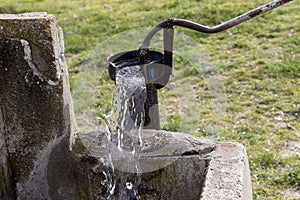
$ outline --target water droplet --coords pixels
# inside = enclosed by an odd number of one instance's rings
[[[133,188],[133,184],[130,182],[126,182],[126,188],[130,190],[134,189]]]

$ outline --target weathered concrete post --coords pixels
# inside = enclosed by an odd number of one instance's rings
[[[51,177],[48,173],[59,175],[61,179],[68,179],[66,171],[70,166],[58,170],[55,165],[68,154],[70,145],[69,139],[74,129],[72,105],[70,94],[67,69],[64,57],[64,47],[62,31],[58,26],[53,15],[49,15],[45,13],[29,13],[17,15],[0,15],[0,199],[4,199],[3,194],[13,190],[18,199],[48,199],[52,189],[63,189],[67,193],[74,193],[73,187],[63,181],[50,189],[49,184]],[[12,173],[13,181],[9,179],[10,172]],[[56,196],[56,199],[63,199],[63,196]]]

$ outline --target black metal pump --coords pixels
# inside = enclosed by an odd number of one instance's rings
[[[211,34],[220,32],[230,28],[255,17],[275,8],[292,1],[293,0],[275,0],[271,2],[248,12],[214,27],[209,27],[190,21],[184,19],[170,18],[157,24],[156,26],[152,28],[145,38],[141,47],[137,50],[126,52],[120,53],[113,55],[108,58],[109,66],[109,70],[110,76],[114,81],[115,72],[115,68],[124,66],[125,63],[132,65],[131,61],[134,60],[140,63],[134,63],[142,65],[145,64],[144,68],[144,72],[147,84],[154,84],[157,89],[164,87],[167,83],[172,72],[172,68],[173,42],[174,33],[173,26],[179,26],[191,29],[199,32]],[[148,50],[151,40],[155,33],[164,28],[164,54],[158,58],[159,52],[153,51]]]
[[[156,89],[159,89],[163,87],[167,84],[172,73],[173,40],[174,34],[173,26],[179,26],[191,29],[199,32],[211,34],[220,32],[230,28],[255,17],[275,8],[294,0],[275,0],[271,2],[246,13],[223,23],[213,27],[209,27],[183,19],[170,18],[157,24],[156,26],[152,28],[146,36],[141,47],[137,50],[114,54],[108,58],[109,66],[109,73],[112,80],[115,80],[116,68],[127,66],[139,65],[143,66],[143,71],[147,87],[147,99],[145,107],[146,115],[146,126],[152,119],[147,114],[150,107],[157,103]],[[150,51],[149,48],[151,40],[155,33],[156,33],[162,29],[164,30],[164,54],[156,51]],[[150,126],[150,128],[159,129],[159,122],[158,125]],[[156,117],[159,118],[157,113]]]
[[[168,55],[168,52],[164,54],[157,51],[147,51],[146,55],[141,56],[140,50],[132,50],[134,51],[121,52],[108,57],[109,67],[108,67],[110,78],[115,81],[116,71],[117,68],[121,68],[127,66],[142,65],[146,84],[154,84],[156,89],[160,89],[168,83],[170,77],[171,71],[171,65],[169,65],[170,60],[166,59],[164,55]],[[141,59],[143,59],[142,64],[141,63]],[[170,55],[169,58],[173,58]]]

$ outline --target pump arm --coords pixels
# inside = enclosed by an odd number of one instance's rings
[[[172,27],[175,26],[179,26],[191,29],[199,32],[212,34],[213,33],[217,33],[223,31],[239,24],[255,17],[275,8],[294,0],[275,0],[258,8],[257,8],[239,16],[216,26],[212,27],[205,26],[194,22],[190,21],[184,19],[170,18],[157,24],[156,26],[152,28],[146,36],[140,49],[147,49],[150,45],[151,40],[155,33],[164,28]]]

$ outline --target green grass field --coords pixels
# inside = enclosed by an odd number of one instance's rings
[[[216,66],[224,87],[226,116],[222,120],[221,127],[218,131],[218,141],[238,141],[246,146],[250,164],[254,199],[300,199],[300,46],[300,6],[299,1],[294,1],[264,15],[223,32],[212,35],[208,35],[176,27],[175,31],[187,35],[201,45]],[[55,15],[58,22],[64,32],[67,63],[70,69],[77,69],[88,60],[88,56],[100,43],[121,32],[136,28],[150,27],[163,20],[172,17],[188,19],[209,26],[216,25],[268,2],[268,0],[247,1],[239,0],[167,0],[163,1],[143,0],[132,1],[118,0],[100,1],[92,0],[67,0],[63,1],[55,0],[1,0],[0,5],[0,13],[18,13],[38,11],[43,11]],[[174,56],[174,67],[192,87],[199,105],[198,121],[197,128],[192,134],[199,136],[204,136],[210,134],[208,124],[214,121],[212,113],[213,107],[210,103],[214,97],[207,89],[207,83],[194,69],[184,67],[189,65],[187,60]],[[182,117],[177,111],[178,99],[167,89],[163,89],[160,95],[161,101],[164,101],[168,114],[164,128],[174,131],[178,130]],[[109,109],[113,82],[104,77],[99,83],[100,93],[99,104],[105,111]],[[77,74],[71,74],[71,85],[76,78]]]

